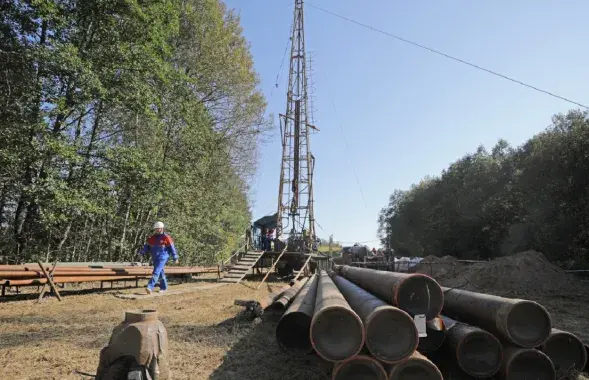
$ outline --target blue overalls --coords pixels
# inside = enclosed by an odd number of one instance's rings
[[[164,271],[164,267],[171,254],[174,261],[178,260],[178,256],[172,239],[168,234],[162,233],[164,234],[155,234],[149,237],[147,242],[141,250],[139,254],[143,255],[150,251],[154,268],[152,277],[149,281],[147,287],[149,290],[153,290],[155,284],[159,281],[160,290],[166,290],[168,287],[168,283]]]

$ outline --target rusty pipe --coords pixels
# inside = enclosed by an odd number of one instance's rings
[[[121,276],[136,275],[151,275],[154,269],[150,267],[146,267],[143,269],[126,269],[121,270],[115,269],[100,269],[96,270],[92,269],[74,270],[69,270],[65,271],[60,269],[55,269],[52,274],[55,276],[95,276],[99,275],[106,276],[123,275]],[[19,279],[40,278],[45,277],[40,270],[30,270],[26,271],[0,271],[0,278],[5,279]],[[203,267],[191,269],[187,268],[168,267],[164,269],[166,274],[186,274],[207,272],[209,271],[216,272],[218,269],[211,267]]]
[[[556,374],[554,366],[552,362],[547,355],[542,352],[535,349],[510,346],[504,346],[503,362],[500,370],[499,377],[506,380],[525,380],[529,379],[540,380],[556,380]]]
[[[285,291],[278,297],[273,301],[272,308],[279,310],[284,310],[292,300],[298,293],[302,287],[306,283],[308,279],[304,279],[297,282]]]
[[[287,284],[278,290],[262,298],[259,302],[260,306],[264,309],[265,309],[272,305],[276,299],[280,296],[287,290],[292,286]]]
[[[583,371],[587,364],[587,352],[583,343],[578,337],[571,333],[556,329],[552,329],[550,336],[545,342],[541,349],[552,361],[557,371],[567,371],[573,369],[579,371]]]
[[[363,346],[365,341],[363,324],[359,316],[355,313],[328,275],[323,269],[318,276],[318,283],[314,314],[311,322],[310,337],[313,347],[320,357],[328,361],[342,361],[359,353]]]
[[[444,314],[449,317],[484,329],[496,335],[502,336],[515,345],[528,348],[532,348],[540,346],[544,343],[550,334],[551,328],[551,317],[544,307],[535,302],[526,300],[505,298],[497,296],[456,289],[443,288],[444,292]]]
[[[366,355],[356,355],[341,362],[335,363],[332,375],[332,380],[387,380],[387,374],[384,368],[378,361],[371,357]]]
[[[366,347],[374,357],[386,363],[394,363],[410,356],[418,346],[419,340],[418,331],[412,318],[405,312],[388,304],[351,282],[340,276],[334,275],[332,280],[351,307],[363,321]]]
[[[435,351],[439,349],[443,344],[446,338],[446,328],[442,318],[439,316],[433,319],[426,322],[426,332],[427,336],[419,338],[419,342],[417,350],[422,353],[430,353]]]
[[[410,357],[398,363],[391,366],[388,371],[388,380],[444,380],[440,371],[437,366],[419,352],[415,351]]]
[[[340,271],[342,276],[375,295],[395,306],[407,312],[412,316],[424,314],[427,320],[433,319],[441,312],[444,300],[444,296],[440,286],[436,281],[427,275],[415,273],[411,274],[383,271],[347,266],[341,266]]]
[[[460,368],[466,373],[472,376],[481,378],[490,377],[496,374],[501,367],[503,355],[503,349],[499,340],[488,332],[474,326],[458,322],[448,317],[442,316],[443,321],[446,327],[446,346],[450,354],[457,362]]]
[[[80,283],[84,282],[105,281],[119,281],[140,279],[149,278],[152,276],[150,275],[148,276],[78,276],[56,277],[52,278],[54,283]],[[43,285],[47,283],[47,278],[38,278],[40,279],[7,280],[3,283],[7,286],[30,286]]]
[[[295,354],[306,354],[313,351],[313,347],[310,340],[310,330],[311,322],[314,313],[318,282],[318,275],[313,275],[302,288],[279,321],[276,330],[276,336],[279,346],[286,351]]]

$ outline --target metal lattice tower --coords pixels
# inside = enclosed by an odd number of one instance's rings
[[[290,244],[294,240],[300,241],[303,237],[303,230],[307,231],[305,238],[310,248],[311,241],[315,236],[315,223],[313,209],[313,179],[314,159],[310,149],[310,129],[317,130],[309,121],[308,91],[304,29],[304,21],[303,0],[296,0],[294,6],[294,18],[291,37],[291,53],[287,97],[286,114],[280,116],[283,149],[279,188],[277,226],[277,236]]]

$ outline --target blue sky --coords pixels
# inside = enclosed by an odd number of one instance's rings
[[[325,238],[332,233],[337,241],[377,244],[377,215],[394,189],[407,189],[426,175],[437,175],[452,162],[483,144],[490,149],[500,137],[517,146],[549,125],[553,114],[570,110],[573,105],[439,56],[321,12],[307,5],[305,12],[307,50],[314,56],[314,119],[321,132],[313,136],[311,147],[316,158],[315,183],[316,217],[319,224],[318,235]],[[589,2],[585,0],[503,0],[485,1],[315,0],[310,3],[468,61],[585,104],[589,104],[589,53],[587,49]],[[239,11],[245,36],[249,41],[263,90],[268,100],[268,113],[284,113],[288,61],[284,64],[278,89],[275,83],[292,22],[292,0],[226,0],[228,6]],[[260,217],[276,210],[281,148],[277,129],[264,147],[253,193],[253,217]],[[358,186],[353,169],[361,182]]]

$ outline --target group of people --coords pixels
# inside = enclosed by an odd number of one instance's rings
[[[254,236],[254,227],[250,226],[246,231],[246,243],[247,249],[261,250],[266,251],[271,251],[273,243],[275,244],[276,237],[275,234],[275,229],[270,228],[262,227],[259,235]]]
[[[267,251],[271,251],[273,243],[275,243],[276,236],[275,235],[275,229],[271,228],[262,227],[260,235],[260,242],[262,250]]]

